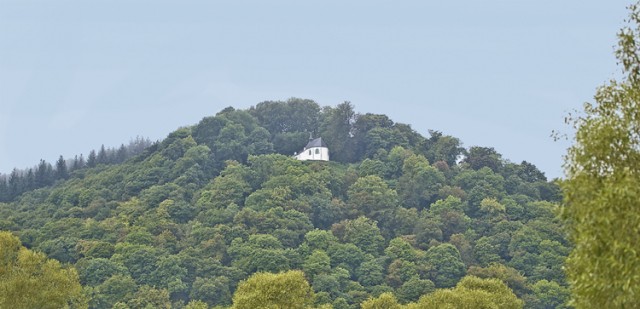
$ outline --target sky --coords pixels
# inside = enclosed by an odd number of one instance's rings
[[[618,30],[623,26],[630,1],[548,0],[368,1],[266,1],[60,0],[56,1],[0,0],[0,173],[36,165],[41,158],[53,163],[59,156],[69,157],[104,146],[118,146],[140,135],[157,141],[181,126],[192,125],[228,106],[244,109],[266,100],[285,100],[291,97],[312,99],[324,106],[350,101],[360,113],[383,113],[397,122],[406,123],[426,137],[430,128],[459,138],[465,147],[476,146],[494,147],[504,158],[517,163],[525,160],[538,166],[549,178],[562,177],[562,158],[572,140],[553,141],[551,130],[572,134],[562,120],[571,110],[580,110],[584,102],[591,101],[597,87],[620,74],[613,52]]]

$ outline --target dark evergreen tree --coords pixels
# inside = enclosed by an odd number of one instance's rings
[[[21,193],[23,189],[22,182],[19,172],[17,168],[14,168],[11,173],[9,177],[8,185],[9,187],[9,199],[13,199]]]
[[[56,163],[55,178],[56,179],[67,179],[68,177],[68,171],[67,164],[62,155],[60,155],[60,156]]]
[[[95,150],[91,150],[91,151],[89,154],[87,161],[87,167],[92,168],[96,166],[98,164],[96,155]]]
[[[97,156],[97,164],[108,164],[109,162],[107,152],[105,148],[104,144],[102,144]]]
[[[75,155],[74,159],[73,159],[69,169],[69,173],[70,172],[80,169],[81,167],[79,163],[78,155]]]
[[[35,175],[33,169],[30,168],[24,177],[24,182],[23,180],[24,186],[24,191],[34,189],[36,188],[35,179]]]
[[[0,175],[0,202],[6,202],[10,200],[9,191],[8,181],[5,175]]]
[[[78,166],[79,168],[83,168],[87,165],[86,164],[83,154],[80,154],[79,158],[78,159]]]
[[[35,174],[35,187],[39,188],[44,187],[50,185],[53,181],[53,169],[51,165],[44,160],[41,160],[37,167]]]
[[[127,158],[127,150],[124,144],[121,144],[115,155],[115,158],[114,163],[120,163],[124,162]]]

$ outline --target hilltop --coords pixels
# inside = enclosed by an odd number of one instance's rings
[[[569,295],[561,266],[571,248],[554,210],[561,199],[559,187],[532,164],[509,162],[491,147],[464,147],[460,139],[432,130],[426,138],[406,124],[396,123],[385,115],[356,112],[349,102],[325,108],[310,100],[265,101],[244,111],[229,107],[190,126],[182,127],[128,159],[83,164],[36,188],[9,195],[0,206],[0,230],[7,230],[20,237],[23,245],[76,268],[90,308],[182,307],[199,299],[208,306],[230,306],[239,283],[257,273],[302,270],[313,291],[313,305],[329,304],[335,308],[356,308],[369,298],[393,296],[402,304],[426,300],[432,292],[457,286],[452,293],[479,278],[498,278],[507,288],[496,293],[514,295],[528,308],[563,306]],[[306,145],[310,136],[321,137],[330,150],[330,162],[296,160],[292,155]],[[487,292],[487,304],[498,301]],[[12,186],[3,182],[6,193]]]

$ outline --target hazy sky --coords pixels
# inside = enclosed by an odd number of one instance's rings
[[[617,30],[623,25],[628,1],[541,0],[427,1],[276,1],[64,1],[0,0],[0,172],[7,173],[14,167],[22,168],[35,165],[41,158],[51,162],[61,155],[69,157],[101,146],[117,146],[138,135],[159,140],[180,126],[191,125],[227,106],[246,108],[265,100],[284,100],[290,97],[310,98],[322,105],[334,105],[350,100],[359,112],[383,113],[427,136],[430,128],[461,138],[465,146],[491,146],[512,162],[528,160],[552,177],[562,176],[562,156],[570,142],[555,142],[549,137],[552,130],[569,131],[562,121],[567,112],[591,100],[596,88],[619,72],[613,53]]]

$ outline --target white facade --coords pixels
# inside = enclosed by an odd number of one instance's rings
[[[295,156],[297,158],[296,159],[304,161],[307,160],[312,160],[329,161],[329,149],[326,147],[313,147],[311,148],[305,149]]]
[[[294,155],[296,159],[304,161],[308,160],[325,161],[329,161],[329,150],[326,144],[322,140],[322,138],[315,138],[317,139],[310,140],[308,144],[298,153]]]

